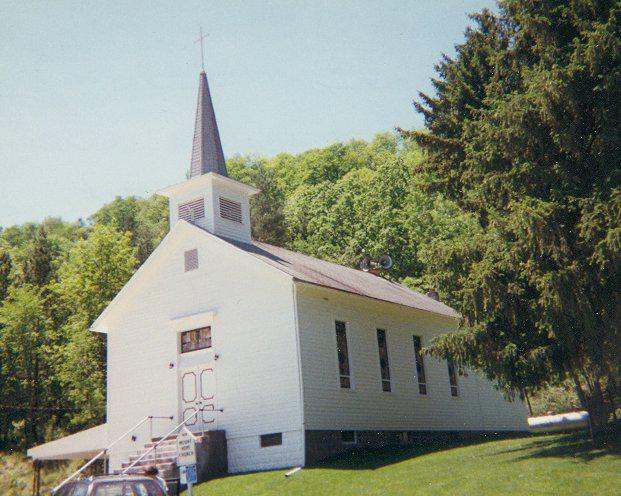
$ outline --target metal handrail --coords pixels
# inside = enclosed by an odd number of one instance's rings
[[[130,434],[147,421],[156,418],[167,418],[173,420],[172,416],[163,417],[153,416],[147,416],[142,419],[130,429],[116,439],[76,471],[64,480],[52,490],[53,495],[57,491],[64,485],[72,480],[83,472],[87,468],[103,455],[104,455],[115,445],[121,440]]]
[[[170,431],[163,437],[153,446],[127,467],[123,470],[122,474],[125,474],[139,462],[144,459],[147,455],[156,450],[158,446],[168,438],[176,431],[180,428],[184,426],[191,420],[206,409],[206,408],[199,409],[193,414],[175,427]],[[223,409],[217,409],[213,410],[211,409],[207,411],[214,411],[223,412]],[[190,432],[195,438],[198,437]]]

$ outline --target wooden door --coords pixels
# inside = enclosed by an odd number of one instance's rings
[[[213,366],[199,366],[182,370],[180,387],[181,393],[180,410],[180,416],[182,420],[190,419],[186,424],[190,430],[197,432],[214,429],[216,421],[215,402],[216,391],[215,376]]]

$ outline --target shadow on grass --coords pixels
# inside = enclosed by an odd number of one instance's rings
[[[527,445],[519,448],[499,452],[496,454],[524,453],[511,461],[520,461],[529,459],[544,458],[571,458],[582,461],[587,462],[603,456],[612,454],[617,456],[621,456],[621,447],[618,440],[605,448],[595,447],[587,432],[578,432],[578,433],[555,436],[551,438],[547,437],[543,439],[536,440],[537,438]],[[616,436],[618,437],[620,431],[616,430]]]
[[[497,436],[482,437],[464,440],[450,439],[429,440],[415,446],[400,447],[394,446],[379,448],[359,448],[355,450],[339,454],[308,466],[308,470],[317,468],[343,470],[373,470],[425,455],[473,445],[479,445],[504,439],[517,438],[515,435]],[[530,438],[529,434],[525,435]]]

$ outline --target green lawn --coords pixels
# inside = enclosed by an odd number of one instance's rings
[[[284,477],[284,470],[225,477],[196,486],[193,492],[195,496],[207,496],[336,495],[340,496],[357,495],[421,495],[567,495],[621,495],[621,458],[620,454],[593,449],[583,435],[557,435],[553,436],[500,440],[450,447],[437,445],[418,448],[381,450],[349,454],[306,469],[289,478]]]

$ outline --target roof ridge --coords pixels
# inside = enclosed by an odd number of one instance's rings
[[[365,272],[358,269],[334,262],[300,252],[298,252],[282,247],[263,242],[253,240],[252,243],[256,246],[262,245],[281,250],[284,250],[290,253],[326,263],[350,270],[359,275],[367,274],[385,282],[398,286],[426,297],[425,295],[408,287],[398,282],[378,276],[369,272]]]

